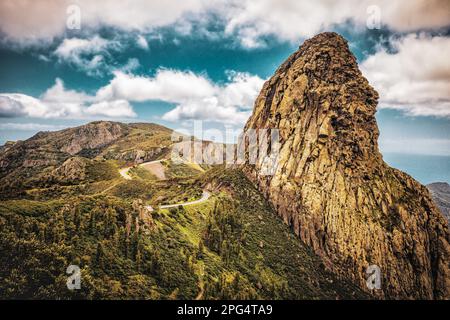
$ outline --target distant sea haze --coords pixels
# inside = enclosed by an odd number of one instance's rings
[[[383,157],[386,163],[387,163],[392,167],[399,169],[407,173],[423,184],[428,184],[434,182],[445,182],[450,183],[450,156],[421,155],[415,154],[387,153],[383,153]]]

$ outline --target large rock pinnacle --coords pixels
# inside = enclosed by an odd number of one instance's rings
[[[307,41],[281,65],[271,79],[267,81],[255,103],[254,110],[244,129],[279,129],[281,146],[276,173],[271,176],[261,175],[259,164],[246,166],[244,170],[248,176],[270,200],[283,220],[292,227],[296,234],[327,262],[329,267],[344,276],[349,276],[366,289],[366,268],[370,265],[378,265],[381,270],[382,285],[380,290],[372,290],[375,295],[387,298],[450,298],[450,276],[449,269],[450,249],[447,223],[432,201],[427,189],[403,172],[389,167],[383,161],[377,145],[378,129],[375,118],[378,94],[360,72],[355,58],[349,49],[346,40],[335,33],[322,33]]]

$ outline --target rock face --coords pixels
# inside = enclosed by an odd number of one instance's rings
[[[342,37],[334,33],[322,33],[307,41],[279,67],[275,74],[265,83],[255,104],[253,113],[244,129],[279,129],[281,147],[275,174],[270,176],[261,175],[261,165],[246,165],[243,170],[271,202],[284,221],[291,226],[297,235],[327,262],[329,268],[340,274],[349,276],[364,289],[369,291],[366,285],[366,267],[375,264],[381,268],[381,289],[371,291],[374,295],[384,298],[450,298],[450,279],[449,266],[450,250],[447,223],[433,203],[428,190],[406,174],[385,164],[378,149],[377,140],[379,134],[375,118],[378,95],[359,71],[356,60]]]
[[[427,187],[430,191],[433,198],[433,199],[438,206],[441,210],[441,211],[446,218],[449,223],[450,221],[450,186],[448,183],[442,182],[436,182],[434,183],[428,184]]]
[[[85,179],[86,175],[86,168],[87,162],[84,158],[78,157],[73,157],[68,159],[60,166],[51,172],[51,177],[53,181],[64,182],[68,182],[81,181]]]
[[[64,143],[60,146],[60,150],[69,154],[74,155],[86,149],[94,149],[102,147],[116,140],[124,135],[126,131],[125,126],[119,123],[101,121],[99,122],[95,122],[75,128],[67,129],[68,140],[63,142]]]
[[[95,155],[102,148],[121,137],[125,136],[128,130],[126,125],[119,123],[102,121],[98,121],[81,126],[53,132],[40,132],[29,139],[24,141],[20,141],[10,145],[5,145],[4,149],[0,151],[0,178],[19,167],[39,167],[60,164],[69,157],[75,155]]]

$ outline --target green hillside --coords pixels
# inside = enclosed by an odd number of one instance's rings
[[[159,180],[140,165],[128,170],[132,180],[123,179],[118,170],[130,162],[118,155],[135,150],[136,146],[143,150],[145,145],[151,149],[167,138],[170,131],[152,127],[141,124],[127,126],[123,136],[96,151],[95,156],[89,157],[90,152],[72,155],[59,151],[65,159],[42,170],[37,179],[32,176],[24,183],[15,185],[14,193],[3,188],[0,204],[0,298],[85,299],[273,299],[367,298],[358,288],[346,281],[337,279],[325,269],[324,265],[291,231],[276,215],[268,203],[238,169],[192,165],[188,163],[175,164],[168,160],[162,161],[168,179]],[[66,286],[68,265],[79,265],[82,271],[81,290],[69,291]],[[163,207],[198,200],[206,188],[210,197],[194,205]],[[161,160],[170,149],[168,145],[151,156]],[[29,175],[28,168],[14,167],[13,174]]]

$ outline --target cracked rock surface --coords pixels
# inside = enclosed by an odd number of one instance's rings
[[[435,206],[427,189],[408,175],[387,165],[383,160],[377,144],[379,133],[375,117],[378,95],[358,69],[357,60],[349,50],[346,40],[336,33],[322,33],[307,41],[281,65],[275,73],[264,85],[255,103],[253,113],[245,126],[245,130],[267,128],[280,130],[280,151],[276,173],[270,176],[261,174],[261,164],[245,165],[244,171],[276,208],[277,212],[302,240],[327,262],[329,268],[342,275],[348,276],[366,290],[366,268],[373,263],[381,268],[382,288],[372,294],[382,298],[420,298],[425,299],[450,298],[450,277],[449,266],[450,256],[449,235],[446,220]]]

